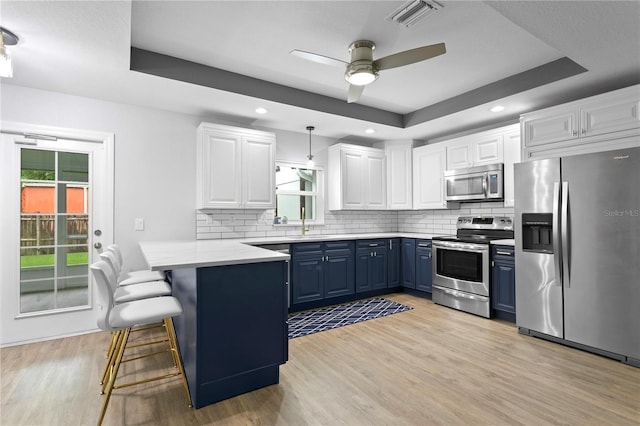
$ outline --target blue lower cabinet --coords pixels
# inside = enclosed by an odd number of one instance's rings
[[[400,239],[397,238],[393,239],[386,240],[388,244],[387,257],[387,287],[392,288],[400,286],[401,266],[401,259],[400,255],[401,251]]]
[[[355,293],[354,277],[355,273],[354,258],[354,243],[350,241],[334,242],[302,243],[291,245],[291,285],[292,305],[321,300],[334,297],[343,296]]]
[[[416,243],[415,255],[416,275],[415,279],[416,289],[427,292],[432,292],[432,263],[431,240],[417,240]]]
[[[354,271],[353,250],[351,247],[346,249],[329,249],[325,250],[325,256],[322,267],[324,274],[324,298],[328,298],[347,295],[354,294]]]
[[[411,238],[401,238],[401,285],[404,287],[414,289],[416,288],[415,276],[416,272],[416,240]]]
[[[356,282],[356,293],[387,288],[387,251],[386,240],[363,240],[357,242],[356,257],[356,272],[355,276]]]
[[[501,246],[497,245],[492,247],[491,290],[491,304],[495,316],[504,319],[515,322],[515,270],[514,247],[510,246]]]
[[[312,252],[304,253],[292,256],[291,265],[291,282],[296,284],[292,286],[292,302],[293,304],[319,300],[324,297],[324,283],[323,252]]]

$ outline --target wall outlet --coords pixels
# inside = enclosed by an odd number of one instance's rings
[[[137,231],[143,231],[144,229],[144,219],[142,218],[135,218],[134,225],[134,229]]]

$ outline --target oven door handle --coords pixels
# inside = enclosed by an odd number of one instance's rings
[[[432,248],[438,248],[460,250],[469,251],[479,253],[483,253],[488,252],[488,244],[479,244],[456,242],[448,242],[432,241]]]
[[[471,300],[475,300],[486,301],[488,297],[484,296],[475,295],[447,288],[440,286],[434,285],[433,288],[435,288],[447,294],[451,295],[455,297],[463,298]]]

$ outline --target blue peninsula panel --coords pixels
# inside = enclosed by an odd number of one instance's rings
[[[283,261],[235,265],[177,269],[171,271],[173,295],[183,304],[184,314],[174,319],[180,350],[194,407],[199,408],[235,396],[279,382],[279,365],[284,364],[288,358],[286,273],[287,263]]]

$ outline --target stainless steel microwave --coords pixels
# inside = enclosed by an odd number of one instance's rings
[[[499,201],[503,199],[503,163],[497,163],[488,165],[447,171],[444,172],[444,188],[446,201]]]

